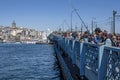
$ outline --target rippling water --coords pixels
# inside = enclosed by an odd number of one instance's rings
[[[52,45],[43,45],[27,44],[0,44],[0,80],[61,80],[60,73],[60,71],[58,67],[56,57],[55,59],[53,47]]]

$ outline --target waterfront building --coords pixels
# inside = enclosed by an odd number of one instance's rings
[[[1,26],[0,24],[0,39],[4,41],[5,42],[21,42],[32,41],[30,42],[35,41],[42,41],[47,40],[47,36],[51,33],[49,29],[46,31],[38,31],[34,29],[30,29],[22,27],[19,27],[17,26],[15,21],[13,21],[11,27],[9,26]]]

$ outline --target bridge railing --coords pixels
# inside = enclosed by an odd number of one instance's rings
[[[120,48],[114,47],[104,47],[104,50],[102,54],[100,55],[102,56],[100,65],[99,66],[99,78],[98,76],[99,80],[101,79],[102,80],[120,80]]]
[[[80,75],[85,76],[91,80],[97,80],[98,72],[99,58],[99,46],[94,44],[87,43],[83,43],[83,44],[82,48],[83,46],[82,51],[80,54],[81,54],[80,61]]]
[[[85,76],[90,80],[120,80],[120,48],[109,47],[105,46],[99,46],[94,44],[86,43],[81,43],[77,41],[73,40],[66,39],[62,39],[58,41],[58,43],[68,56],[72,59],[72,63],[77,65],[80,69],[80,74],[81,76]]]

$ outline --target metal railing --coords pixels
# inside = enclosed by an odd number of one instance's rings
[[[81,43],[77,41],[73,40],[65,39],[60,39],[62,40],[58,40],[57,42],[62,49],[63,50],[65,51],[65,55],[66,54],[72,59],[72,63],[77,65],[80,69],[80,74],[81,76],[85,76],[90,80],[120,80],[120,48],[113,47],[109,47],[102,45],[104,46],[99,46],[94,44],[86,43]]]
[[[102,58],[101,62],[99,75],[101,75],[98,77],[104,80],[120,80],[120,48],[114,47],[104,47],[103,55]]]

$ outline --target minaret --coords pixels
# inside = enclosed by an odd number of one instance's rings
[[[13,21],[12,26],[12,28],[16,28],[16,24],[15,21]]]

